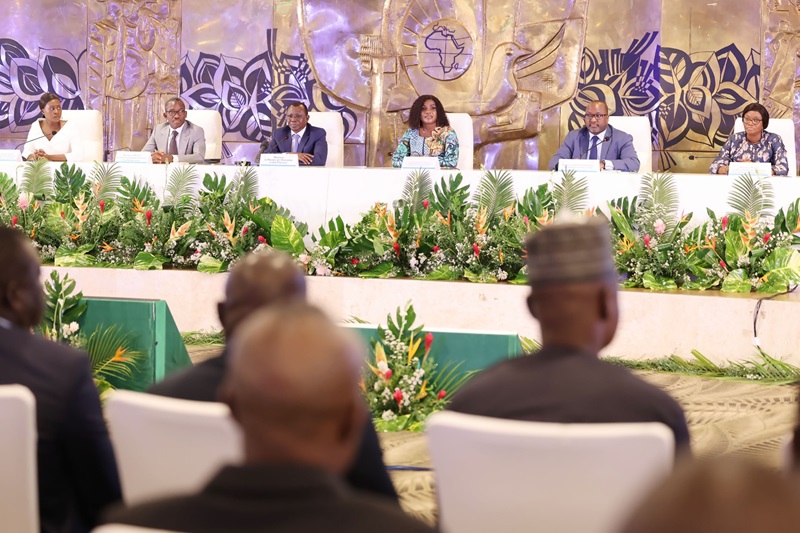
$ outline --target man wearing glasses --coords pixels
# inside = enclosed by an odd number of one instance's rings
[[[574,130],[568,133],[562,145],[549,162],[549,170],[555,170],[560,159],[595,159],[599,161],[600,168],[604,170],[615,170],[631,172],[638,172],[640,165],[639,160],[633,145],[633,139],[631,135],[614,128],[608,124],[608,108],[605,102],[597,100],[590,103],[586,108],[585,121],[585,126],[578,130]]]
[[[286,120],[287,125],[274,130],[272,138],[262,143],[260,153],[289,153],[297,155],[300,165],[317,166],[325,166],[328,150],[325,129],[308,124],[308,108],[303,102],[292,102],[287,109]]]
[[[184,102],[180,98],[174,97],[166,102],[164,116],[168,121],[157,125],[142,151],[147,152],[152,152],[152,162],[157,164],[178,162],[193,163],[204,163],[206,148],[204,131],[201,127],[186,120],[187,112]]]

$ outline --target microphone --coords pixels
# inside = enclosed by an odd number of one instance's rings
[[[265,150],[264,148],[260,153],[271,153],[270,150],[273,149],[269,146],[272,145],[273,138],[268,144]],[[291,133],[291,129],[289,134],[288,132],[285,137],[276,143],[274,144],[273,148],[278,146],[279,144],[288,139]]]
[[[602,144],[610,140],[611,140],[611,135],[606,135],[601,141],[596,144],[596,147],[599,149]],[[580,154],[580,156],[576,159],[583,159],[591,150],[591,143],[590,141],[590,146]]]
[[[18,144],[14,149],[16,150],[20,148],[26,144],[45,138],[48,138],[46,134],[39,137],[30,140],[22,141],[24,142]],[[51,133],[51,137],[52,136],[56,135],[57,131],[55,130],[54,129]]]
[[[697,155],[693,154],[688,156],[688,159],[694,161],[692,160],[699,159],[714,159],[718,156],[715,154],[701,155]]]

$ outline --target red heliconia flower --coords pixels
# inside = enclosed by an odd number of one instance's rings
[[[728,216],[723,216],[723,217],[721,220],[721,228],[723,232],[727,230],[726,229],[728,225],[729,220]]]
[[[649,235],[646,235],[643,237],[644,243],[647,249],[650,249],[650,242],[651,240]]]
[[[393,244],[393,248],[398,258],[400,257],[400,246],[398,242],[394,242]]]
[[[423,206],[426,210],[428,209],[430,204],[429,201],[430,200],[425,199],[427,200],[423,200]]]
[[[393,372],[391,369],[387,369],[384,373],[384,375],[383,376],[385,381],[389,381],[391,378],[393,374]]]
[[[430,332],[426,334],[425,339],[425,351],[426,353],[430,351],[431,346],[434,339],[434,335]]]
[[[727,269],[727,266],[724,260],[720,260],[719,263],[719,264],[723,269]]]
[[[249,229],[246,225],[245,228],[244,226],[241,232],[241,235],[244,236],[248,233]]]
[[[267,242],[265,237],[261,235],[258,236],[258,241],[262,244],[266,244],[266,242]]]
[[[64,219],[65,219],[65,215],[64,211],[61,211],[60,214],[61,218]]]
[[[145,214],[146,222],[148,226],[150,226],[152,217],[152,212],[151,210],[147,210]]]
[[[476,257],[479,257],[480,255],[480,247],[476,244],[478,243],[473,243],[473,250]]]
[[[437,396],[437,400],[443,400],[446,395],[447,394],[445,390],[441,390],[438,394]]]
[[[393,397],[398,404],[399,407],[402,404],[403,398],[403,393],[400,389],[396,389],[393,395]]]
[[[11,221],[12,227],[17,225],[18,221],[18,217],[15,215],[14,217],[13,215]]]
[[[772,235],[768,232],[764,235],[763,240],[764,244],[766,244],[770,238],[771,236]]]
[[[105,202],[104,200],[100,200],[99,202],[99,206],[101,213],[103,213],[105,209]]]
[[[434,253],[438,253],[440,251],[440,247],[438,246],[434,246],[432,250]]]
[[[358,258],[353,258],[352,257],[351,262],[353,265],[358,265],[360,261]]]

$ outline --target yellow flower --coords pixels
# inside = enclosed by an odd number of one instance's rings
[[[414,335],[412,331],[409,346],[409,352],[407,364],[411,364],[411,362],[417,351],[421,343],[422,339],[418,339],[415,344],[414,339]]]
[[[128,358],[122,356],[128,351],[121,347],[119,347],[116,351],[115,355],[114,356],[111,360],[113,362],[124,362],[128,360]]]
[[[103,245],[101,248],[101,251],[108,252],[115,250],[115,248],[111,246],[106,242],[104,240]]]
[[[428,394],[426,391],[427,380],[425,381],[424,381],[421,387],[420,391],[416,396],[415,400],[420,400],[427,396]]]

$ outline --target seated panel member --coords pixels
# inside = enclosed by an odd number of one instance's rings
[[[751,103],[745,107],[742,114],[745,132],[732,133],[709,168],[709,172],[713,174],[728,174],[730,162],[771,162],[773,175],[788,175],[788,162],[786,149],[780,135],[766,131],[769,121],[769,115],[767,109],[759,103]]]
[[[326,130],[312,125],[308,123],[309,116],[306,104],[301,102],[293,102],[288,105],[286,117],[287,125],[277,129],[273,133],[272,139],[262,142],[261,153],[288,153],[297,155],[300,165],[311,166],[326,166],[328,146],[327,148]]]
[[[423,95],[415,100],[410,110],[409,121],[410,128],[402,135],[392,157],[392,165],[396,168],[402,166],[403,159],[407,156],[438,156],[440,168],[455,168],[458,162],[459,154],[458,138],[455,132],[450,126],[444,108],[439,99],[432,95]]]
[[[157,125],[142,151],[147,152],[152,152],[152,161],[157,164],[178,162],[193,163],[204,163],[206,147],[204,130],[199,126],[186,120],[187,114],[185,104],[180,98],[174,97],[166,102],[164,117],[168,122]]]
[[[556,170],[560,159],[598,159],[602,170],[615,170],[631,172],[637,172],[641,166],[633,144],[633,137],[629,134],[614,128],[608,124],[609,111],[605,102],[597,100],[590,103],[586,109],[584,128],[568,132],[563,144],[549,162],[549,170]]]
[[[81,161],[83,154],[81,138],[76,121],[67,121],[61,120],[62,111],[60,98],[55,93],[44,93],[38,102],[44,118],[36,121],[31,126],[23,151],[23,157],[28,161],[40,159],[46,159],[52,161]]]

